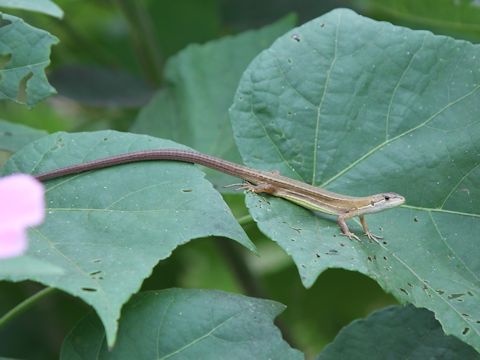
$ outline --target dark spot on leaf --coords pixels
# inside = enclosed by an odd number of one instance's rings
[[[11,136],[14,134],[10,133],[12,132],[6,131],[1,133],[3,134],[1,135],[6,136]]]
[[[368,261],[370,261],[371,263],[372,259],[370,256],[369,256],[367,257]]]
[[[411,283],[407,282],[407,284],[409,287],[413,287],[413,285]]]
[[[292,39],[298,42],[302,41],[301,40],[299,35],[298,34],[294,34],[290,37],[292,37]]]
[[[448,296],[448,298],[449,300],[454,299],[456,299],[464,296],[466,294],[460,293],[455,293],[457,294],[452,294]]]
[[[34,73],[30,72],[25,76],[23,77],[19,84],[19,87],[16,99],[20,102],[25,103],[27,99],[27,92],[26,92],[28,80],[29,81],[31,77],[32,79],[33,74]]]
[[[305,264],[301,264],[302,269],[303,268],[306,268],[306,265]]]
[[[386,245],[388,244],[387,241],[382,241],[383,244]]]
[[[0,69],[3,69],[10,61],[12,57],[12,55],[10,54],[0,54]]]
[[[2,18],[0,14],[0,28],[11,24],[11,21],[6,19]]]
[[[99,270],[97,271],[91,272],[90,275],[93,276],[98,274],[102,272],[103,271]]]
[[[337,255],[338,253],[338,251],[334,249],[330,249],[328,253],[325,254],[330,255]]]
[[[387,257],[385,256],[383,256],[383,258],[386,262],[387,261]]]
[[[409,295],[409,294],[405,289],[401,288],[400,287],[400,291],[401,291],[407,295]]]
[[[289,239],[293,242],[297,241],[294,239],[296,238],[294,238]]]
[[[94,259],[93,262],[95,263],[99,263],[103,260],[99,259]]]
[[[477,320],[476,323],[480,324],[480,320]]]
[[[419,221],[417,217],[414,217],[414,222],[418,222]]]
[[[375,254],[373,257],[374,260],[377,260],[377,258]]]
[[[189,193],[187,192],[191,192],[194,190],[190,189],[183,189],[180,191],[184,192]]]
[[[471,296],[474,296],[472,292],[468,291],[467,290],[467,294]]]
[[[443,295],[444,293],[444,291],[442,290],[436,290],[438,294]]]
[[[98,290],[94,288],[82,287],[84,288],[80,288],[83,290],[87,292],[95,292]]]
[[[462,332],[463,335],[466,335],[468,333],[470,329],[468,328],[464,328],[464,330]]]
[[[109,139],[106,137],[102,139],[105,141],[107,141]]]
[[[317,253],[315,254],[317,258],[320,258],[320,255]]]
[[[288,60],[287,58],[287,62],[290,64],[294,63],[293,62],[291,58],[289,58]]]
[[[323,23],[319,26],[323,28],[325,25],[324,23]]]
[[[344,243],[340,243],[340,246],[344,247],[346,245]]]
[[[462,313],[462,316],[467,317],[469,317],[469,315],[465,313]]]

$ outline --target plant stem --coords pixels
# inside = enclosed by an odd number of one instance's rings
[[[251,223],[253,223],[253,219],[251,215],[249,214],[237,219],[238,222],[242,227]]]
[[[217,246],[229,265],[234,274],[248,296],[269,299],[261,283],[255,274],[250,269],[242,255],[232,243],[230,239],[222,237],[216,237],[215,240]],[[276,326],[281,330],[283,337],[291,346],[296,347],[295,342],[290,331],[283,321],[282,321],[277,318],[275,321]]]
[[[17,316],[21,314],[27,310],[37,302],[44,297],[49,295],[55,291],[56,289],[52,287],[48,287],[40,291],[26,299],[17,305],[0,318],[0,328],[4,326],[11,320]]]
[[[130,29],[130,33],[132,41],[138,61],[148,80],[156,85],[160,84],[162,76],[162,64],[160,52],[156,44],[150,19],[140,5],[134,1],[130,0],[114,0],[126,19]]]

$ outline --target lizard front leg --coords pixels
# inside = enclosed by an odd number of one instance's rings
[[[368,226],[366,222],[365,217],[364,215],[360,215],[359,218],[364,231],[366,236],[370,239],[376,241],[380,239],[383,239],[383,237],[379,236],[374,234],[369,231]]]
[[[353,239],[360,241],[359,237],[353,233],[349,230],[348,226],[345,221],[348,216],[348,214],[343,214],[338,216],[337,222],[342,231],[342,235],[347,237],[352,240]]]

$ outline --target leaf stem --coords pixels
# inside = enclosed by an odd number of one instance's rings
[[[26,299],[17,305],[5,314],[0,318],[0,328],[4,326],[11,320],[24,312],[44,297],[49,295],[55,291],[56,289],[52,287],[48,287],[43,289],[35,294]]]
[[[254,222],[252,217],[249,213],[248,215],[243,216],[237,219],[238,223],[243,227],[243,226],[248,225]]]

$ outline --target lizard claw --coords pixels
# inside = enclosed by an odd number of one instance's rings
[[[375,241],[383,239],[383,237],[381,236],[376,235],[370,232],[366,232],[365,234],[370,240],[374,240]]]
[[[354,239],[358,241],[361,241],[359,237],[353,233],[351,232],[347,232],[349,233],[341,233],[342,236],[346,236],[347,237],[351,240],[355,240]]]

